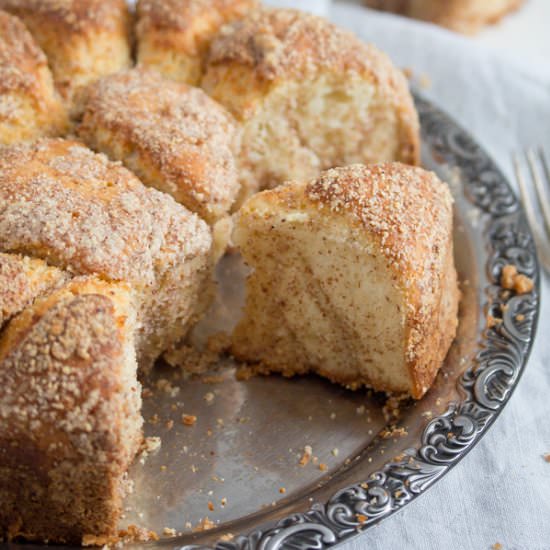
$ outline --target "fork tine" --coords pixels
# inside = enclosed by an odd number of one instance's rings
[[[549,235],[550,235],[550,200],[537,167],[537,163],[534,151],[531,149],[526,152],[529,167],[535,186],[536,192],[538,196],[540,208],[543,215],[544,224]],[[539,153],[542,165],[547,169],[546,160],[541,150]]]
[[[544,172],[547,185],[550,186],[550,168],[543,148],[541,147],[538,151],[542,167]]]
[[[538,222],[536,214],[520,164],[519,156],[513,154],[513,164],[516,177],[519,186],[524,208],[528,222],[531,227],[539,256],[541,262],[546,271],[550,274],[550,253],[547,248],[548,246],[542,236],[542,228]]]

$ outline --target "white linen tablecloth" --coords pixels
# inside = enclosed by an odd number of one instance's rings
[[[550,465],[542,457],[550,451],[550,310],[548,299],[550,279],[543,275],[542,310],[535,346],[525,373],[515,393],[498,420],[472,452],[446,476],[415,502],[353,541],[343,545],[341,550],[392,550],[491,549],[498,541],[504,550],[550,550]],[[513,62],[469,39],[432,26],[384,14],[375,13],[353,5],[335,4],[330,15],[332,20],[385,50],[399,66],[410,68],[419,79],[430,84],[423,92],[430,99],[449,113],[473,134],[497,162],[513,183],[510,154],[526,146],[544,145],[550,154],[550,63],[545,66],[518,55]]]

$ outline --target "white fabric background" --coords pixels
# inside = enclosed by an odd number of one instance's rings
[[[550,466],[541,456],[550,451],[550,329],[548,298],[550,279],[544,275],[542,312],[536,343],[527,370],[509,404],[479,445],[451,472],[414,503],[352,542],[342,546],[342,550],[453,549],[489,549],[498,541],[505,550],[550,550]],[[512,179],[510,153],[529,145],[545,145],[550,154],[550,63],[539,64],[537,55],[522,56],[517,47],[512,56],[503,54],[478,44],[499,45],[500,37],[492,35],[474,41],[431,26],[365,10],[359,7],[336,4],[330,18],[386,51],[398,65],[411,68],[417,76],[427,75],[432,86],[423,93],[448,112],[474,135]]]

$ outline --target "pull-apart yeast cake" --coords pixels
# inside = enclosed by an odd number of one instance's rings
[[[95,274],[110,281],[128,281],[133,289],[137,306],[138,331],[136,338],[139,361],[149,366],[165,348],[182,337],[188,325],[206,305],[199,302],[210,294],[202,287],[209,284],[211,235],[207,225],[167,195],[146,187],[130,172],[120,165],[74,141],[52,139],[39,141],[29,146],[16,146],[0,151],[0,250],[40,258],[73,274]]]
[[[3,330],[0,337],[0,523],[9,534],[49,540],[79,542],[84,535],[114,535],[124,492],[124,476],[141,440],[140,389],[136,376],[137,363],[147,370],[158,355],[181,338],[207,305],[211,282],[211,235],[207,224],[163,193],[144,187],[128,170],[76,142],[52,139],[0,150],[0,301]]]
[[[0,0],[0,103],[0,536],[63,543],[101,544],[116,535],[128,482],[125,474],[142,441],[140,372],[148,373],[157,357],[180,341],[208,307],[213,293],[212,273],[231,209],[259,190],[270,188],[248,199],[237,215],[234,240],[252,271],[247,282],[247,302],[232,339],[232,354],[263,371],[292,375],[314,371],[350,388],[365,387],[420,398],[431,384],[456,332],[458,292],[452,252],[452,213],[450,191],[431,173],[390,160],[416,165],[419,159],[419,123],[405,78],[382,53],[322,19],[292,10],[261,9],[255,0],[139,0],[136,7],[137,68],[131,68],[130,15],[125,0]],[[68,132],[70,126],[85,143],[53,137]]]
[[[139,65],[155,69],[164,76],[182,82],[198,85],[202,76],[204,59],[207,54],[210,43],[221,27],[230,21],[244,17],[258,6],[258,0],[138,0],[136,32],[137,46],[137,60]]]
[[[379,390],[421,398],[432,383],[455,336],[459,294],[453,256],[452,231],[452,199],[448,188],[433,173],[396,163],[366,166],[358,165],[330,170],[308,183],[289,183],[249,198],[237,215],[233,238],[252,271],[248,278],[246,304],[243,316],[233,334],[232,351],[237,358],[258,365],[259,372],[281,372],[287,376],[315,372],[354,389],[364,385]]]
[[[223,27],[212,43],[202,84],[207,93],[226,107],[243,126],[242,145],[239,160],[244,197],[260,189],[270,188],[290,179],[305,180],[316,176],[324,169],[354,163],[364,163],[395,160],[413,164],[418,163],[419,145],[417,114],[403,74],[393,66],[388,57],[372,46],[364,44],[354,35],[336,27],[324,19],[293,10],[266,9],[254,11],[246,18]]]
[[[67,116],[61,100],[54,87],[53,80],[46,57],[23,24],[18,18],[0,10],[0,146],[38,138],[42,136],[58,135],[67,130]]]
[[[91,147],[121,161],[139,177],[142,182],[172,195],[176,200],[212,224],[228,213],[238,193],[239,185],[234,156],[232,149],[238,138],[234,122],[225,109],[210,98],[200,89],[164,79],[154,72],[136,68],[106,77],[90,87],[83,120],[78,130],[79,136]]]
[[[24,23],[47,56],[58,89],[70,108],[72,114],[77,115],[81,107],[83,87],[100,77],[117,71],[131,64],[131,49],[129,40],[131,19],[126,0],[0,0],[0,8],[18,16]]]

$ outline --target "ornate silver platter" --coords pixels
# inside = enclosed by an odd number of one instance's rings
[[[456,260],[463,293],[458,336],[433,388],[421,402],[401,406],[399,418],[388,421],[383,413],[384,397],[362,391],[350,392],[312,376],[290,380],[275,376],[237,381],[234,366],[229,362],[213,376],[200,375],[185,379],[180,371],[160,366],[149,383],[153,395],[143,401],[147,436],[161,437],[161,448],[135,464],[129,474],[135,488],[127,500],[124,524],[134,524],[158,532],[160,541],[146,544],[182,550],[200,549],[239,550],[323,549],[355,536],[414,501],[459,462],[492,425],[519,382],[533,342],[539,309],[539,272],[533,242],[521,208],[501,172],[474,140],[445,114],[420,97],[416,98],[422,126],[423,164],[448,181],[455,197],[455,240]],[[239,259],[231,255],[220,264],[218,272],[222,296],[209,322],[212,331],[235,320],[242,298]],[[534,292],[517,296],[499,287],[501,268],[510,262],[536,281]],[[182,414],[197,416],[194,425],[183,425]],[[309,461],[302,459],[306,445],[312,449]],[[497,319],[488,326],[487,317]]]

